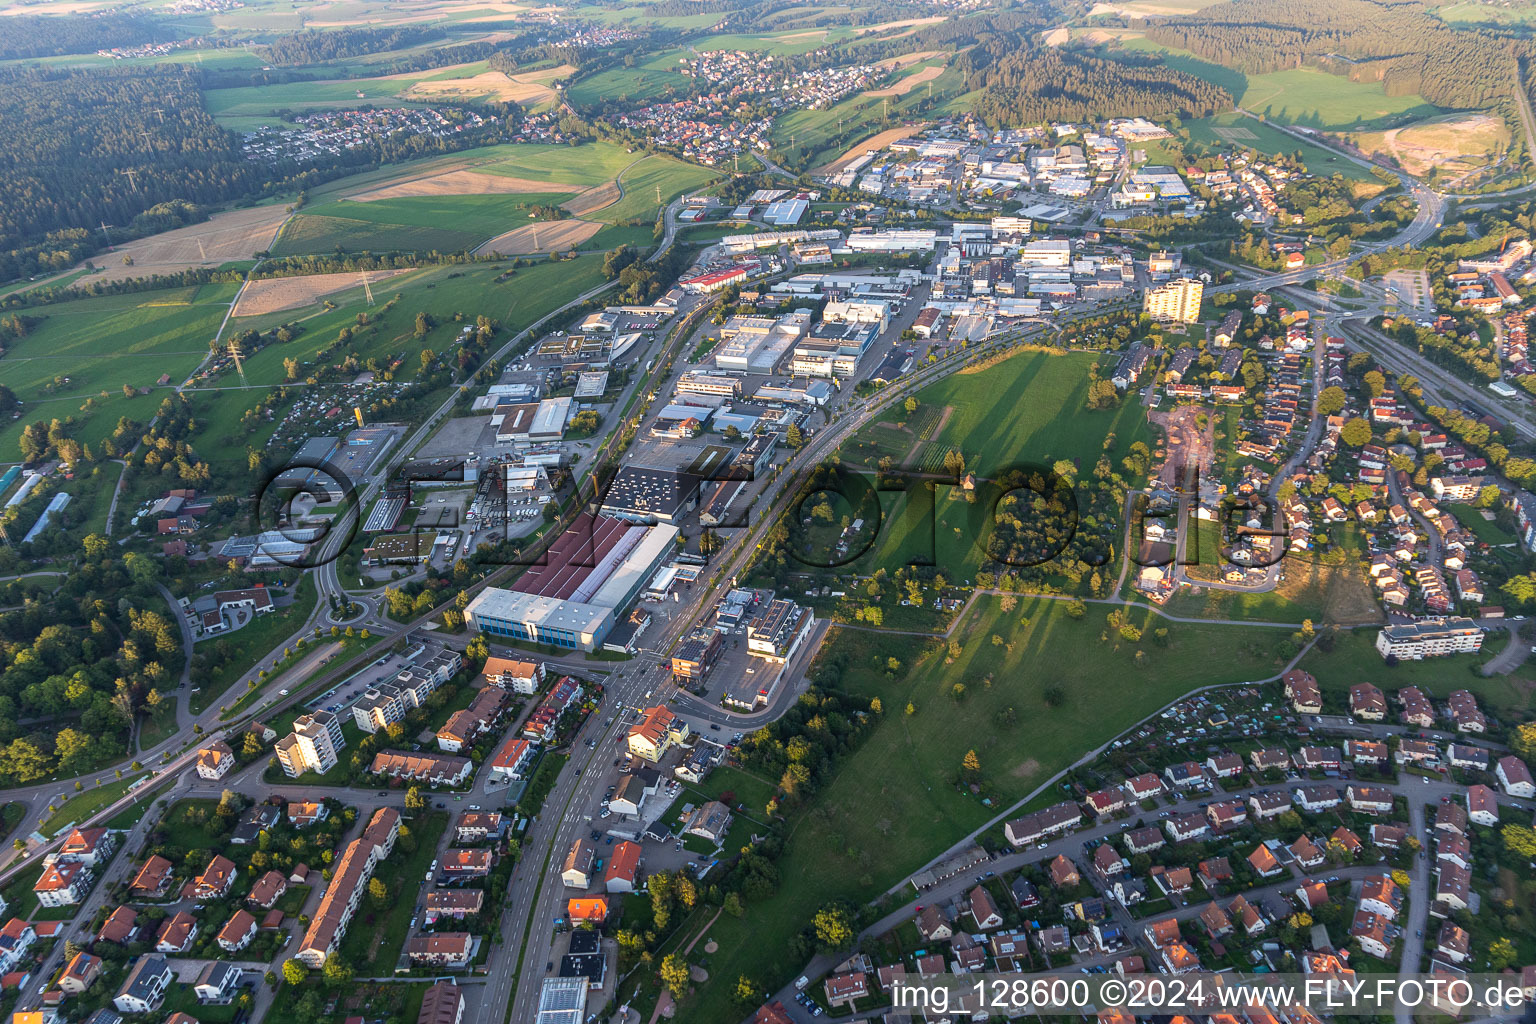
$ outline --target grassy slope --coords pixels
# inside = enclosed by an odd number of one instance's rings
[[[418,353],[424,348],[447,351],[460,326],[452,322],[454,313],[462,313],[468,323],[481,313],[502,321],[504,339],[602,281],[600,263],[593,257],[574,262],[537,264],[524,268],[505,281],[494,280],[506,269],[501,265],[434,268],[376,286],[374,313],[397,291],[404,297],[380,320],[378,333],[355,344],[360,359],[403,353],[404,361],[398,379],[409,380],[419,369]],[[244,470],[246,444],[262,445],[274,429],[270,424],[248,437],[237,432],[241,416],[266,394],[259,388],[251,391],[203,392],[194,395],[197,415],[206,422],[199,450],[214,463],[225,462],[235,473]],[[286,345],[273,345],[255,354],[245,364],[247,378],[254,384],[277,383],[282,377],[284,357],[309,363],[319,349],[334,340],[341,326],[355,323],[356,314],[368,308],[361,294],[342,293],[337,308],[305,321],[305,333]],[[423,339],[414,338],[414,315],[422,310],[435,316],[440,325]],[[272,323],[293,317],[292,313],[273,317]],[[264,318],[250,318],[251,326],[261,326]]]
[[[338,245],[347,250],[431,248],[454,250],[468,248],[528,221],[530,205],[557,205],[574,195],[575,188],[569,193],[522,193],[407,197],[368,201],[338,200],[309,207],[287,224],[272,250],[279,255],[333,251]]]
[[[910,639],[883,634],[842,633],[832,642],[853,654],[842,683],[846,689],[883,700],[885,716],[874,734],[850,758],[797,822],[779,866],[785,884],[771,901],[753,906],[743,920],[722,916],[708,934],[721,945],[708,967],[716,982],[681,1008],[677,1021],[693,1022],[734,1019],[727,1004],[738,975],[778,983],[799,967],[783,950],[819,905],[835,898],[870,900],[1082,755],[1196,685],[1264,678],[1280,669],[1273,653],[1283,631],[1253,627],[1174,624],[1170,647],[1099,642],[1105,608],[1095,605],[1083,620],[1072,620],[1059,602],[1021,600],[1016,611],[1004,614],[995,598],[981,602],[961,625],[962,656],[951,665],[940,652],[918,660]],[[951,784],[966,750],[975,748],[996,801],[990,809]],[[902,680],[884,676],[884,659],[894,654],[913,664]],[[1061,707],[1047,707],[1041,694],[1048,683],[1061,687],[1067,696]],[[967,684],[966,698],[958,704],[947,695],[955,681]],[[1014,707],[1019,725],[1001,726],[1003,708]],[[1134,663],[1136,649],[1146,650],[1145,668]],[[900,713],[909,700],[919,709],[914,717]],[[990,643],[993,633],[1002,636],[1014,649]]]
[[[1088,353],[1059,354],[1040,351],[1022,351],[980,372],[958,372],[924,389],[917,395],[920,406],[951,410],[945,425],[926,442],[937,448],[954,447],[966,454],[968,468],[987,476],[1010,466],[1026,463],[1049,465],[1055,459],[1079,457],[1089,469],[1108,433],[1114,432],[1120,449],[1147,437],[1144,416],[1138,403],[1126,402],[1114,409],[1095,411],[1085,409],[1090,366],[1104,357]],[[876,439],[893,432],[891,428],[872,424],[861,430],[843,453],[851,462],[890,443]],[[908,419],[903,407],[895,407],[880,418],[894,424]],[[899,435],[908,444],[919,439],[909,434]]]
[[[74,437],[93,446],[115,426],[120,415],[143,421],[153,414],[164,394],[124,398],[122,385],[149,386],[166,372],[178,383],[206,354],[208,342],[217,329],[238,286],[229,284],[82,299],[43,307],[28,314],[44,318],[27,337],[11,344],[0,366],[0,383],[10,387],[26,405],[23,418],[0,425],[0,458],[13,459],[19,454],[16,443],[25,424],[39,418],[77,418]],[[42,388],[59,375],[72,380],[45,397]],[[82,411],[82,404],[94,396],[94,408]]]

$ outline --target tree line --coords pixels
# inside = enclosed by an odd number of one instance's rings
[[[399,26],[386,28],[358,27],[331,29],[323,32],[311,29],[278,36],[260,49],[264,58],[274,65],[285,66],[315,64],[346,58],[375,54],[420,45],[443,37],[442,29],[434,27]]]

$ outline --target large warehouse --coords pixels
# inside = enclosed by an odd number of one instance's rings
[[[668,525],[642,525],[606,516],[582,515],[555,541],[540,564],[530,566],[509,589],[486,588],[464,609],[470,627],[490,635],[590,651],[599,647],[618,617],[618,611],[635,600],[675,545],[678,528]]]

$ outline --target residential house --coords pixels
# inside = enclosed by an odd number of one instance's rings
[[[198,923],[188,911],[180,911],[165,920],[158,931],[155,950],[162,953],[185,953],[189,951],[198,933]]]
[[[93,878],[90,866],[84,863],[54,860],[46,865],[33,888],[40,905],[53,908],[77,904],[81,902],[90,888]]]
[[[205,780],[216,781],[223,778],[235,766],[235,757],[231,748],[221,740],[216,740],[198,749],[195,763],[197,775]]]
[[[89,989],[101,972],[102,966],[101,958],[84,952],[80,952],[71,958],[57,982],[58,989],[69,995],[77,995]]]
[[[1481,784],[1474,784],[1468,787],[1466,797],[1469,821],[1487,827],[1498,825],[1499,815],[1496,796],[1490,788]]]
[[[968,894],[970,914],[979,931],[987,931],[1000,927],[1004,921],[990,894],[983,885],[978,885]]]
[[[473,936],[467,932],[436,932],[415,935],[408,940],[405,948],[406,956],[412,965],[449,968],[459,968],[467,966],[472,958],[474,943]]]
[[[1505,794],[1512,797],[1521,798],[1536,797],[1536,783],[1528,766],[1516,756],[1509,755],[1499,759],[1496,765],[1495,773]]]
[[[244,948],[256,935],[258,928],[256,919],[247,910],[239,909],[232,914],[216,937],[217,944],[227,952],[236,952]]]
[[[193,893],[195,900],[206,901],[221,898],[227,895],[238,874],[238,868],[232,861],[222,855],[215,855],[201,874],[195,879]]]
[[[143,1014],[158,1010],[162,1004],[165,992],[172,979],[170,963],[162,956],[147,954],[138,958],[133,964],[113,1001],[115,1008],[125,1014]]]

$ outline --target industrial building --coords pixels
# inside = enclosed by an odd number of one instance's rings
[[[698,498],[700,480],[695,476],[671,470],[646,468],[626,464],[613,478],[604,495],[600,511],[605,515],[637,522],[675,523],[696,505]]]
[[[678,528],[666,524],[648,526],[612,517],[583,514],[554,542],[541,563],[530,567],[510,588],[488,588],[471,601],[464,611],[470,627],[490,635],[588,651],[598,648],[618,618],[618,611],[635,600],[675,545]]]

